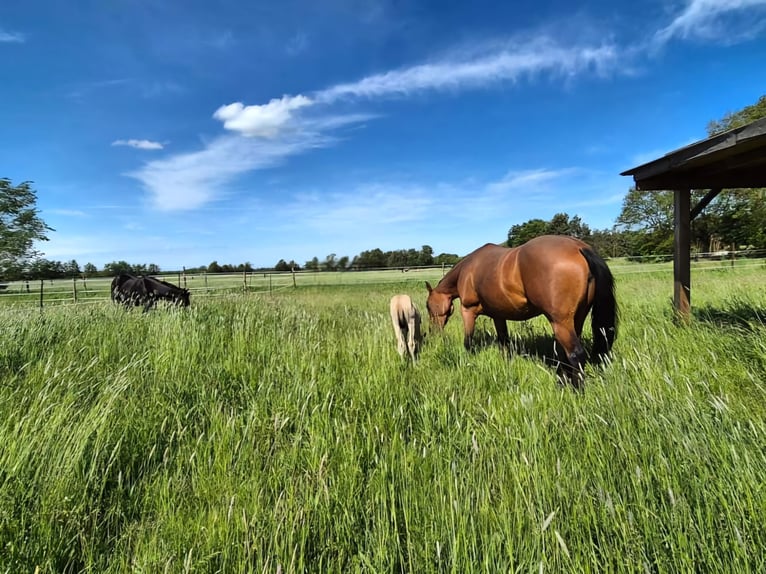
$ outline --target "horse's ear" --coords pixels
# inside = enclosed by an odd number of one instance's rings
[[[425,283],[427,289],[430,294],[432,290],[432,288],[429,282],[427,280]]]

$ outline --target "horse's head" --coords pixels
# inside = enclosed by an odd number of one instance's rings
[[[426,282],[426,286],[428,291],[428,296],[426,301],[426,305],[431,324],[435,327],[440,330],[444,328],[453,311],[452,297],[447,293],[437,291],[431,288],[430,283]]]
[[[190,292],[184,288],[179,291],[176,295],[176,300],[175,298],[177,304],[183,307],[188,307],[190,304]]]

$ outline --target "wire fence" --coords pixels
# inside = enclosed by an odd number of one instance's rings
[[[311,286],[376,285],[430,282],[434,284],[452,267],[447,265],[435,266],[383,268],[366,270],[270,272],[206,273],[173,273],[152,275],[190,291],[192,299],[218,297],[237,293],[266,294]],[[33,306],[102,303],[111,299],[111,277],[96,277],[90,278],[74,277],[69,278],[22,280],[0,284],[0,304],[13,304]],[[691,265],[693,273],[762,267],[766,272],[766,252],[740,251],[728,251],[694,255]],[[651,255],[609,259],[608,264],[615,277],[633,274],[672,274],[673,266],[672,255]]]

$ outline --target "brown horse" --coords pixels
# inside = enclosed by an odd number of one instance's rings
[[[522,321],[544,314],[552,326],[555,339],[563,350],[560,354],[559,374],[568,376],[574,386],[579,387],[582,382],[585,353],[581,340],[581,334],[586,316],[592,307],[593,354],[598,363],[610,352],[617,332],[618,310],[614,292],[613,276],[603,259],[587,244],[573,237],[548,235],[535,238],[516,248],[487,244],[471,253],[456,264],[433,289],[427,281],[428,296],[426,305],[432,324],[441,330],[453,312],[453,300],[460,297],[464,331],[464,346],[470,350],[476,317],[483,314],[493,319],[500,344],[507,349],[509,341],[506,320]]]

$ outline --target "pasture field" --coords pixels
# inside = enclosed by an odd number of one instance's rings
[[[623,318],[611,365],[587,368],[584,393],[556,386],[551,331],[543,319],[509,325],[515,353],[508,359],[493,343],[494,327],[485,317],[477,323],[477,349],[471,355],[462,349],[462,323],[457,312],[443,335],[429,334],[418,363],[410,366],[397,356],[387,303],[393,293],[408,292],[425,315],[423,278],[400,274],[398,281],[300,285],[279,290],[194,297],[190,309],[125,310],[102,300],[86,305],[49,305],[42,309],[0,295],[0,358],[0,572],[765,572],[766,560],[766,265],[718,266],[692,270],[694,318],[685,328],[673,321],[671,266],[635,267],[625,274],[612,264]],[[425,278],[438,281],[440,269]]]

